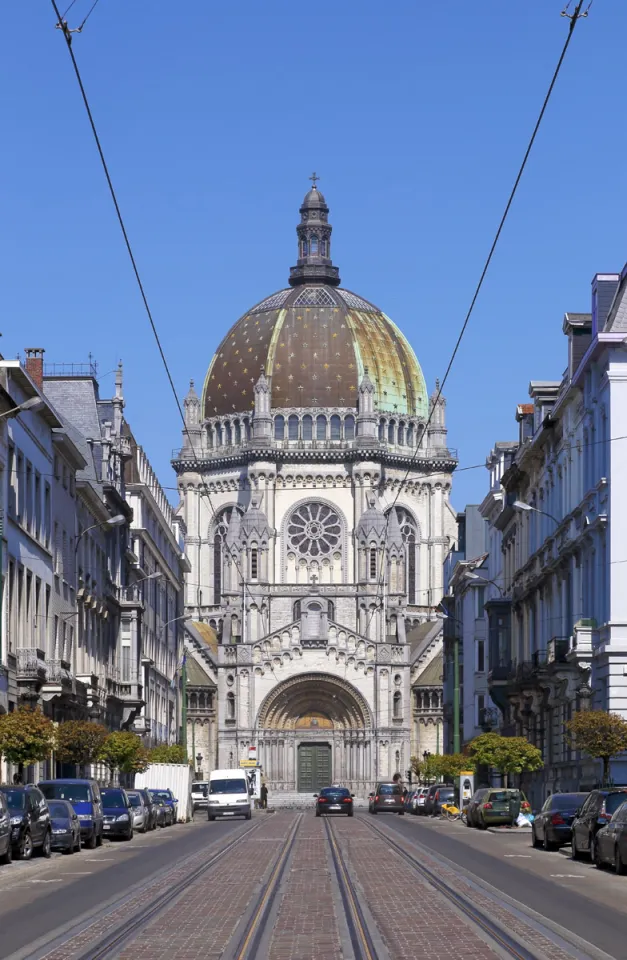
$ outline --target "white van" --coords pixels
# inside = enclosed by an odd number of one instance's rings
[[[252,814],[252,802],[250,794],[248,781],[245,770],[235,769],[215,770],[210,773],[209,786],[207,801],[208,820],[212,821],[219,817],[230,817],[241,816],[250,821]]]
[[[191,788],[191,795],[193,811],[200,808],[207,808],[207,801],[209,781],[203,780],[201,781],[193,781]]]

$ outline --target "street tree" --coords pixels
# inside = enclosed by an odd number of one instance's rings
[[[422,760],[416,757],[411,757],[411,769],[418,779],[424,782],[441,779],[448,781],[454,781],[463,771],[474,771],[476,765],[473,758],[461,753],[455,754],[429,754]]]
[[[111,778],[113,779],[116,770],[121,773],[136,773],[144,771],[148,765],[148,757],[147,752],[139,736],[129,731],[114,731],[107,736],[101,748],[99,757],[110,769]]]
[[[168,744],[161,744],[151,749],[148,753],[148,759],[150,763],[190,764],[190,760],[184,747],[178,744],[166,745]]]
[[[495,733],[485,733],[475,738],[468,746],[468,753],[478,766],[484,765],[497,770],[504,775],[506,782],[509,775],[535,771],[542,768],[543,762],[541,751],[530,743],[523,737],[505,737]]]
[[[72,720],[62,722],[58,725],[55,736],[56,752],[58,759],[63,762],[76,764],[80,768],[81,776],[85,771],[85,767],[96,762],[100,757],[100,753],[109,733],[106,727],[100,724],[85,721]]]
[[[617,714],[599,710],[577,711],[566,725],[567,735],[575,748],[595,759],[600,759],[603,764],[603,784],[608,784],[611,758],[627,750],[627,721]]]
[[[39,710],[21,706],[16,711],[0,716],[0,757],[4,757],[7,762],[17,765],[21,768],[47,759],[52,751],[54,743],[54,724]]]

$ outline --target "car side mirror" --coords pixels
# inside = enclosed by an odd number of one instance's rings
[[[313,798],[317,798],[318,796],[318,794],[313,794]]]
[[[351,794],[351,798],[354,798],[355,796],[355,794]]]
[[[174,801],[173,802],[177,803],[179,802],[178,799],[179,798],[174,798]]]
[[[369,798],[373,798],[374,797],[374,793],[372,792],[368,794]]]

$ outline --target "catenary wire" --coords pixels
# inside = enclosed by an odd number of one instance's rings
[[[481,290],[520,183],[561,69],[585,0],[579,0],[573,14],[568,16],[570,21],[568,33],[537,119],[495,235],[455,345],[434,399],[423,432],[427,431],[457,355]],[[384,534],[384,542],[386,542],[391,511],[395,506],[412,469],[410,462],[386,516],[386,524]],[[380,589],[377,593],[378,604],[374,606],[367,626],[366,635],[377,606],[381,604],[385,578],[384,557],[382,553],[381,562]],[[417,457],[418,448],[416,448],[412,461]]]
[[[152,313],[126,228],[89,102],[73,50],[71,36],[66,22],[62,20],[56,0],[50,0],[63,34],[89,121],[116,214],[141,297],[158,350],[183,426],[188,441],[197,465],[199,460],[174,383],[170,369]],[[241,578],[244,590],[248,591],[249,596],[255,600],[247,584],[237,557],[232,553],[234,564]],[[205,480],[199,472],[201,483],[205,489],[207,501],[215,521],[217,515]]]

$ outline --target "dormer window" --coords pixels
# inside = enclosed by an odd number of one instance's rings
[[[319,251],[319,243],[317,235],[312,235],[310,243],[310,249],[311,255],[317,255]]]

